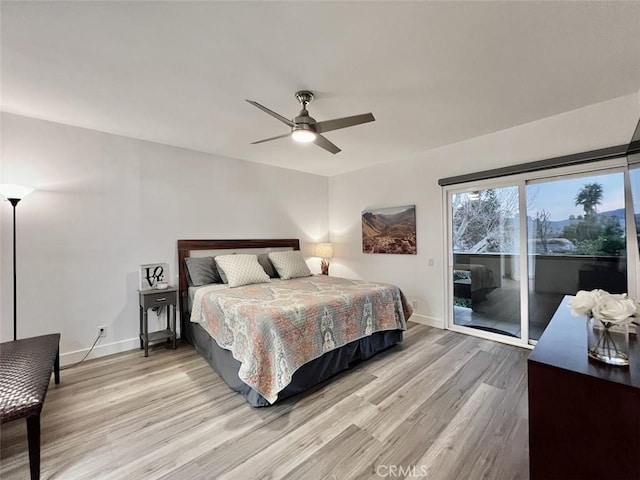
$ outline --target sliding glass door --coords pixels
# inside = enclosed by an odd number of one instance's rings
[[[579,290],[603,289],[613,293],[626,293],[627,289],[626,218],[623,172],[565,177],[558,179],[528,182],[526,187],[527,199],[526,203],[528,248],[528,290],[529,306],[528,313],[530,338],[535,340],[539,338],[565,295],[573,295]]]
[[[453,293],[453,324],[518,338],[521,338],[521,319],[519,263],[520,259],[519,194],[517,185],[456,193],[451,196],[452,214],[452,245],[453,267],[450,279]]]
[[[613,293],[626,293],[636,278],[627,271],[635,272],[638,255],[637,250],[629,255],[630,235],[633,241],[633,251],[637,249],[635,220],[629,200],[630,192],[625,195],[625,184],[640,191],[640,169],[629,170],[623,160],[593,165],[590,172],[580,172],[577,167],[517,176],[509,183],[503,179],[471,185],[467,188],[453,187],[447,191],[448,243],[449,268],[447,278],[448,328],[517,344],[535,343],[540,337],[565,295],[573,295],[579,290],[603,289]]]

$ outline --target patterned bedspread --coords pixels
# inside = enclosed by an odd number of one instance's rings
[[[275,279],[271,282],[234,288],[223,288],[219,285],[199,288],[194,297],[191,321],[198,323],[215,339],[219,346],[230,351],[241,364],[238,376],[271,403],[276,401],[278,393],[290,383],[292,375],[299,367],[329,351],[379,331],[399,329],[406,330],[406,322],[412,311],[399,287],[387,284],[345,279],[321,275],[288,280]]]

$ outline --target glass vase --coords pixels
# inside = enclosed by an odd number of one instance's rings
[[[599,319],[594,317],[587,317],[588,353],[589,357],[611,365],[624,366],[629,365],[629,348],[628,325],[616,325]]]

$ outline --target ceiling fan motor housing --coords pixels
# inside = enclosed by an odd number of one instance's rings
[[[302,105],[302,110],[300,111],[298,116],[293,119],[293,123],[295,124],[292,128],[292,132],[298,130],[307,130],[315,132],[313,125],[318,122],[312,117],[310,117],[308,111],[306,110],[306,106],[314,97],[312,92],[308,91],[300,91],[295,94],[295,96]]]
[[[297,126],[302,126],[303,128],[307,127],[316,123],[316,120],[312,117],[310,117],[307,110],[302,110],[299,114],[298,116],[293,119],[293,123]]]
[[[292,127],[291,132],[302,130],[310,131],[311,132],[316,133],[315,128],[310,124],[300,123],[299,125],[296,121],[296,126]]]

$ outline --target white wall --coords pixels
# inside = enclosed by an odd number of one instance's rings
[[[306,243],[326,240],[328,228],[328,179],[324,177],[176,148],[10,114],[4,113],[0,116],[2,136],[0,182],[26,184],[38,189],[17,206],[18,264],[18,338],[56,332],[62,333],[61,349],[63,363],[76,360],[93,343],[100,325],[107,326],[107,337],[99,343],[96,356],[136,347],[138,331],[138,266],[143,263],[168,262],[175,282],[177,271],[176,241],[180,238],[300,238],[304,254]],[[0,340],[12,340],[13,299],[11,205],[1,201],[1,279]],[[150,329],[160,326],[159,320],[150,316]],[[309,259],[311,268],[320,271],[316,259]]]
[[[97,355],[136,347],[138,329],[137,274],[140,263],[168,262],[175,279],[177,238],[301,238],[302,245],[327,239],[327,230],[336,248],[330,274],[396,283],[418,304],[416,320],[442,326],[444,318],[442,199],[439,178],[628,143],[640,115],[640,94],[634,94],[518,127],[415,155],[402,161],[328,178],[251,163],[4,113],[0,117],[0,183],[23,183],[38,189],[18,205],[18,313],[20,338],[60,331],[63,362],[76,361],[94,341],[98,326],[107,325],[108,337],[97,346]],[[361,248],[361,213],[363,209],[408,204],[417,204],[418,255],[363,255]],[[0,202],[0,243],[0,341],[12,339],[11,207],[8,202]],[[319,271],[316,259],[309,259],[313,271]]]
[[[335,256],[331,265],[332,275],[371,279],[395,283],[400,286],[408,297],[419,302],[414,320],[443,327],[445,316],[443,274],[445,270],[442,193],[437,181],[441,178],[629,143],[640,115],[640,95],[633,94],[506,130],[415,155],[412,159],[391,164],[381,165],[329,178],[329,201],[330,241],[335,244]],[[361,212],[368,208],[400,206],[415,203],[417,220],[417,255],[383,255],[363,254],[361,246]],[[430,257],[434,264],[429,266]]]

